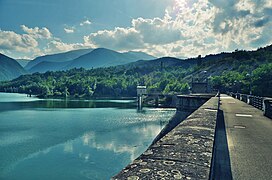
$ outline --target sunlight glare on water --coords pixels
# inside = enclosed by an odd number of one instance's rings
[[[135,102],[132,100],[121,101],[123,100],[79,101],[45,100],[39,100],[34,98],[30,100],[24,95],[0,93],[0,179],[93,179],[108,179],[117,173],[124,167],[136,158],[149,146],[152,141],[168,121],[175,113],[175,109],[150,109],[146,108],[139,113],[136,109]]]

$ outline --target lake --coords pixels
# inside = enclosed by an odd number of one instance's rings
[[[175,109],[167,109],[145,108],[141,111],[137,111],[135,100],[57,100],[51,99],[43,100],[34,97],[30,98],[23,94],[18,94],[0,93],[0,179],[8,180],[15,179],[26,180],[71,179],[108,179],[117,173],[146,150],[156,136],[175,113]]]

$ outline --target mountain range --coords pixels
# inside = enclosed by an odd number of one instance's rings
[[[80,50],[75,50],[62,53],[55,54],[42,56],[36,58],[28,63],[25,68],[27,70],[30,72],[40,72],[39,69],[39,68],[44,69],[46,68],[41,68],[42,66],[37,64],[45,62],[51,62],[52,64],[52,68],[54,69],[53,65],[55,65],[55,63],[61,63],[71,61],[81,56],[82,55],[86,54],[92,51],[94,49],[78,49]],[[38,69],[37,67],[34,67],[38,65]],[[51,70],[50,68],[47,70]]]
[[[160,58],[147,61],[140,60],[135,62],[130,63],[123,65],[127,68],[136,68],[134,67],[143,68],[149,69],[155,67],[160,67],[161,65],[161,68],[172,66],[181,66],[184,68],[188,68],[195,64],[196,64],[196,59],[191,59],[185,60],[172,57],[164,57]]]
[[[184,68],[190,68],[194,65],[204,62],[211,65],[221,61],[225,61],[228,59],[234,59],[238,60],[249,59],[249,54],[258,57],[262,49],[255,51],[251,52],[247,51],[236,51],[232,53],[226,53],[224,52],[219,54],[209,55],[202,58],[192,58],[183,60],[178,58],[168,57],[156,58],[152,56],[142,52],[133,52],[135,51],[123,52],[123,53],[103,48],[96,49],[85,49],[75,50],[63,53],[49,55],[43,56],[38,57],[28,62],[24,69],[23,67],[27,61],[23,60],[15,60],[0,53],[0,81],[13,79],[23,74],[32,73],[38,72],[43,73],[47,71],[51,71],[68,70],[74,68],[82,68],[89,69],[101,67],[122,66],[130,69],[133,68],[143,68],[149,71],[156,67],[156,68],[161,67],[161,68],[171,66],[180,66]],[[218,71],[216,69],[216,65],[213,70],[209,69],[205,70],[206,71],[213,72],[212,75],[216,75]],[[265,48],[266,51],[272,48],[269,46]]]
[[[55,54],[42,56],[38,57],[33,60],[27,60],[21,59],[15,60],[11,58],[1,54],[1,58],[0,67],[1,69],[0,80],[10,80],[19,76],[23,74],[29,73],[33,73],[37,72],[42,73],[49,71],[68,70],[74,68],[83,68],[88,69],[102,67],[106,67],[113,66],[122,65],[140,60],[148,60],[155,59],[155,57],[142,52],[138,52],[132,51],[122,53],[107,49],[103,48],[99,48],[97,49],[83,49],[70,51],[62,53]]]
[[[19,76],[27,73],[27,71],[15,60],[4,55],[0,53],[0,81],[4,81],[13,79],[19,77]]]
[[[23,67],[24,67],[32,60],[29,59],[14,59]]]
[[[139,60],[148,60],[155,59],[155,57],[154,57],[142,52],[129,52],[121,53],[107,49],[103,48],[98,48],[87,54],[81,56],[75,59],[70,63],[66,66],[65,65],[64,69],[80,68],[82,67],[86,69],[96,68],[100,67],[104,67],[115,66],[129,63],[138,61]]]
[[[271,89],[272,83],[272,45],[252,51],[240,50],[236,50],[230,53],[223,52],[219,54],[209,55],[202,57],[192,58],[183,60],[171,57],[166,57],[145,61],[141,60],[122,65],[105,68],[98,68],[87,70],[82,68],[78,69],[74,69],[67,71],[61,71],[46,73],[35,73],[31,75],[25,75],[8,82],[0,83],[0,92],[10,88],[12,93],[14,88],[20,92],[25,93],[31,90],[37,94],[43,93],[43,95],[57,97],[67,94],[63,89],[67,89],[71,97],[85,97],[89,98],[92,94],[97,97],[134,96],[136,93],[136,85],[147,85],[149,92],[161,92],[165,93],[174,92],[188,92],[191,80],[194,80],[202,82],[207,81],[211,82],[214,88],[221,88],[221,90],[228,91],[248,93],[250,89],[257,95],[272,97]],[[93,54],[100,54],[99,51],[106,51],[103,49],[96,49]],[[107,54],[116,55],[116,53],[106,50]]]
[[[65,53],[56,54],[52,55],[48,55],[35,58],[33,61],[29,62],[25,68],[27,70],[31,73],[40,72],[42,73],[47,71],[68,70],[74,68],[83,68],[88,69],[102,67],[106,67],[120,65],[125,64],[139,60],[145,60],[156,59],[154,57],[142,52],[135,52],[131,51],[129,52],[121,53],[111,50],[103,48],[99,48],[97,49],[87,49],[70,51]]]

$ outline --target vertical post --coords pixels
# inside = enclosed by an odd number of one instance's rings
[[[252,105],[253,103],[252,104],[253,99],[252,95],[248,95],[247,98],[247,104]]]
[[[249,94],[252,95],[252,86],[251,88],[252,84],[252,80],[251,73],[247,73],[246,75],[249,79]]]
[[[159,98],[158,94],[155,98],[155,107],[157,108],[159,105]]]
[[[31,97],[32,92],[33,91],[29,90],[29,97]]]
[[[272,118],[272,99],[270,99],[266,98],[265,100],[264,98],[264,115],[267,117]]]
[[[137,96],[138,98],[137,102],[138,100],[138,110],[142,110],[142,95],[139,95]]]
[[[142,99],[144,94],[146,94],[146,86],[137,86],[137,96],[138,106],[138,110],[142,110],[142,102],[143,100]]]

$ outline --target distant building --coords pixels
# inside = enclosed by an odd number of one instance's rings
[[[195,81],[193,78],[192,81],[191,90],[193,94],[204,93],[211,93],[211,86],[209,85],[209,81],[207,80],[204,82]]]
[[[146,86],[137,86],[137,96],[140,96],[148,93],[147,92]]]

